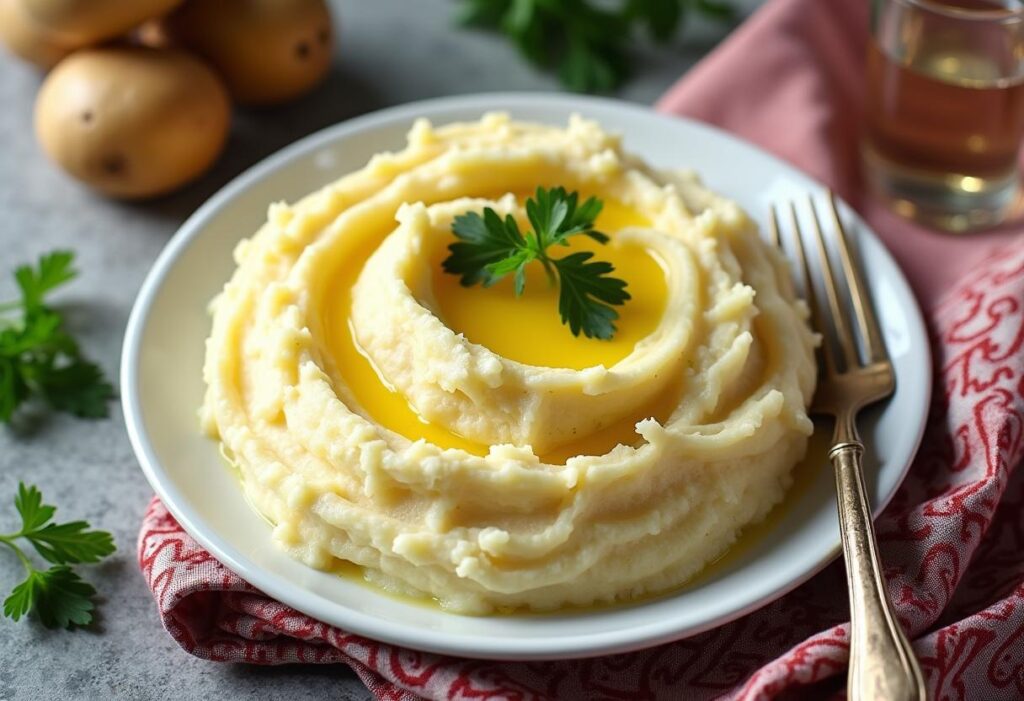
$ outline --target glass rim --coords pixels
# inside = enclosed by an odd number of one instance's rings
[[[936,0],[891,0],[898,3],[913,6],[925,11],[951,18],[970,21],[1011,22],[1024,20],[1024,0],[1004,0],[1007,5],[995,6],[991,9],[973,9],[958,7]]]

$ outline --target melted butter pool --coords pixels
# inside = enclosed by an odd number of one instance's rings
[[[665,309],[667,290],[666,270],[651,250],[616,239],[616,233],[627,227],[650,224],[639,212],[607,198],[595,226],[613,238],[606,246],[577,235],[569,247],[558,247],[555,258],[579,250],[594,250],[596,258],[613,263],[616,276],[626,280],[632,299],[619,309],[618,332],[610,342],[574,336],[560,321],[557,304],[558,290],[549,284],[540,263],[530,265],[526,293],[516,299],[511,276],[490,288],[460,286],[458,277],[441,271],[441,263],[454,236],[442,246],[435,246],[430,261],[432,269],[432,290],[442,321],[471,340],[507,358],[537,366],[579,369],[599,365],[610,366],[629,355],[637,343],[655,330]],[[460,449],[483,457],[490,448],[423,419],[385,379],[358,343],[350,322],[353,287],[365,263],[383,238],[378,234],[347,237],[337,254],[338,265],[327,288],[322,321],[327,345],[341,378],[367,418],[412,441],[422,439],[440,447]],[[574,455],[602,455],[619,444],[633,445],[641,440],[634,429],[637,422],[650,417],[665,422],[676,404],[676,387],[637,412],[597,432],[540,456],[543,461],[560,464]]]

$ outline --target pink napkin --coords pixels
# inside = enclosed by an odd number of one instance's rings
[[[934,397],[923,446],[903,487],[877,524],[889,592],[921,660],[933,699],[1024,699],[1024,470],[1011,474],[1024,454],[1024,239],[1005,233],[958,240],[902,223],[862,196],[855,149],[868,4],[865,0],[773,0],[663,98],[658,108],[714,122],[775,152],[833,186],[871,222],[904,267],[929,314],[936,368]],[[842,562],[835,563],[789,595],[741,619],[693,638],[636,653],[586,660],[545,663],[494,663],[421,653],[371,641],[313,620],[260,593],[214,559],[183,531],[156,498],[145,515],[138,545],[139,562],[168,632],[190,653],[211,660],[274,664],[300,662],[349,664],[380,699],[719,699],[825,698],[841,693],[848,656],[848,615]]]

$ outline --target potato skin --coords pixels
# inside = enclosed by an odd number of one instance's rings
[[[198,59],[184,52],[136,47],[113,47],[78,51],[60,63],[45,80],[36,99],[35,131],[45,153],[68,173],[105,194],[120,198],[143,198],[166,193],[198,177],[214,162],[226,142],[230,121],[230,103],[225,89],[215,74]]]
[[[27,12],[37,23],[59,39],[79,46],[96,43],[119,36],[148,19],[163,15],[179,4],[182,0],[21,0]]]
[[[248,105],[264,105],[280,103],[294,98],[310,90],[320,82],[330,67],[333,45],[333,38],[330,13],[324,0],[189,0],[164,20],[165,32],[172,42],[192,50],[207,59],[222,75],[232,96],[240,103]]]
[[[27,12],[21,0],[0,0],[0,41],[10,53],[44,70],[50,69],[70,52],[76,45],[61,41],[36,22]]]

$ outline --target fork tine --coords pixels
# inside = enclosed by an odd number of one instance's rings
[[[791,228],[791,236],[794,246],[798,265],[804,284],[804,294],[812,315],[813,328],[823,335],[823,341],[819,348],[826,369],[829,373],[834,372],[836,365],[836,359],[831,345],[827,340],[827,322],[817,301],[810,268],[794,204],[791,200],[789,204]],[[773,204],[772,211],[775,220],[775,208]]]
[[[836,283],[823,232],[814,202],[813,196],[809,194],[808,201],[812,215],[813,227],[822,269],[822,277],[825,284],[826,295],[837,338],[843,357],[844,365],[846,369],[858,367],[860,364],[857,350],[847,314],[840,300],[840,291]]]
[[[873,308],[860,268],[853,259],[846,231],[842,224],[839,216],[834,193],[829,189],[828,197],[834,225],[838,234],[840,257],[849,287],[861,337],[864,341],[870,362],[888,361],[888,355]]]
[[[779,249],[781,248],[778,218],[776,208],[773,204],[771,207],[771,215],[769,233],[771,242],[775,248]]]

